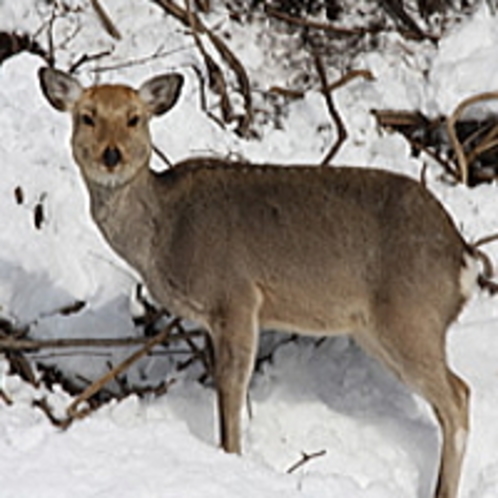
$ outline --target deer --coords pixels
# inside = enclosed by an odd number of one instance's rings
[[[221,446],[227,453],[242,453],[241,419],[257,350],[259,330],[269,328],[315,336],[348,335],[433,408],[443,438],[434,498],[456,498],[469,428],[469,386],[448,366],[445,343],[447,331],[472,293],[477,280],[477,257],[439,201],[421,183],[402,174],[372,167],[256,164],[203,157],[189,158],[158,174],[149,167],[153,149],[149,121],[169,111],[180,98],[185,76],[177,72],[153,76],[136,89],[122,84],[103,84],[84,87],[76,77],[57,69],[45,67],[39,73],[42,92],[54,109],[72,114],[71,150],[89,194],[91,216],[112,249],[139,273],[153,298],[175,314],[198,323],[208,331],[214,350],[214,375]]]

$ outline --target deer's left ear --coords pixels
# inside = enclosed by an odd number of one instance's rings
[[[72,76],[59,70],[47,67],[44,67],[39,70],[39,75],[40,83],[43,93],[51,105],[59,111],[70,111],[75,103],[83,92],[83,88],[79,82]]]
[[[166,112],[174,106],[178,99],[183,85],[184,79],[182,75],[176,73],[157,76],[148,80],[141,85],[138,91],[140,97],[146,104],[151,115],[160,115]]]

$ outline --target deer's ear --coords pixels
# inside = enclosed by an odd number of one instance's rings
[[[154,77],[148,80],[141,85],[138,91],[140,97],[146,104],[151,115],[160,115],[171,109],[178,100],[183,84],[184,80],[183,76],[179,74],[167,74]]]
[[[55,69],[47,67],[44,67],[39,70],[39,75],[40,83],[43,93],[51,105],[59,111],[70,111],[83,92],[83,88],[79,82],[71,75]]]

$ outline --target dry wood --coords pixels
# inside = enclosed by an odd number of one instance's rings
[[[317,452],[309,454],[302,452],[302,456],[299,461],[292,465],[287,469],[286,473],[290,474],[294,472],[310,461],[319,457],[325,456],[326,454],[326,450],[322,450]]]
[[[450,142],[456,154],[457,164],[459,168],[459,179],[463,184],[468,185],[469,181],[469,161],[462,145],[458,138],[456,130],[456,124],[466,109],[471,106],[479,102],[498,99],[498,92],[486,92],[484,93],[478,94],[465,99],[459,104],[448,119],[447,122],[447,130]]]
[[[119,31],[110,17],[106,10],[100,2],[99,0],[90,0],[93,8],[95,11],[102,25],[108,34],[119,41],[122,37]]]
[[[329,85],[324,65],[321,58],[318,54],[314,54],[314,60],[321,85],[321,90],[326,102],[329,113],[337,129],[337,138],[330,150],[323,159],[321,163],[322,166],[327,166],[339,150],[346,139],[348,135],[341,117],[334,104],[330,91],[328,91]]]

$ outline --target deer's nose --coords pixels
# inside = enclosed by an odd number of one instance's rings
[[[113,168],[121,161],[122,157],[120,150],[116,147],[107,147],[104,151],[102,156],[104,164],[109,168]]]

